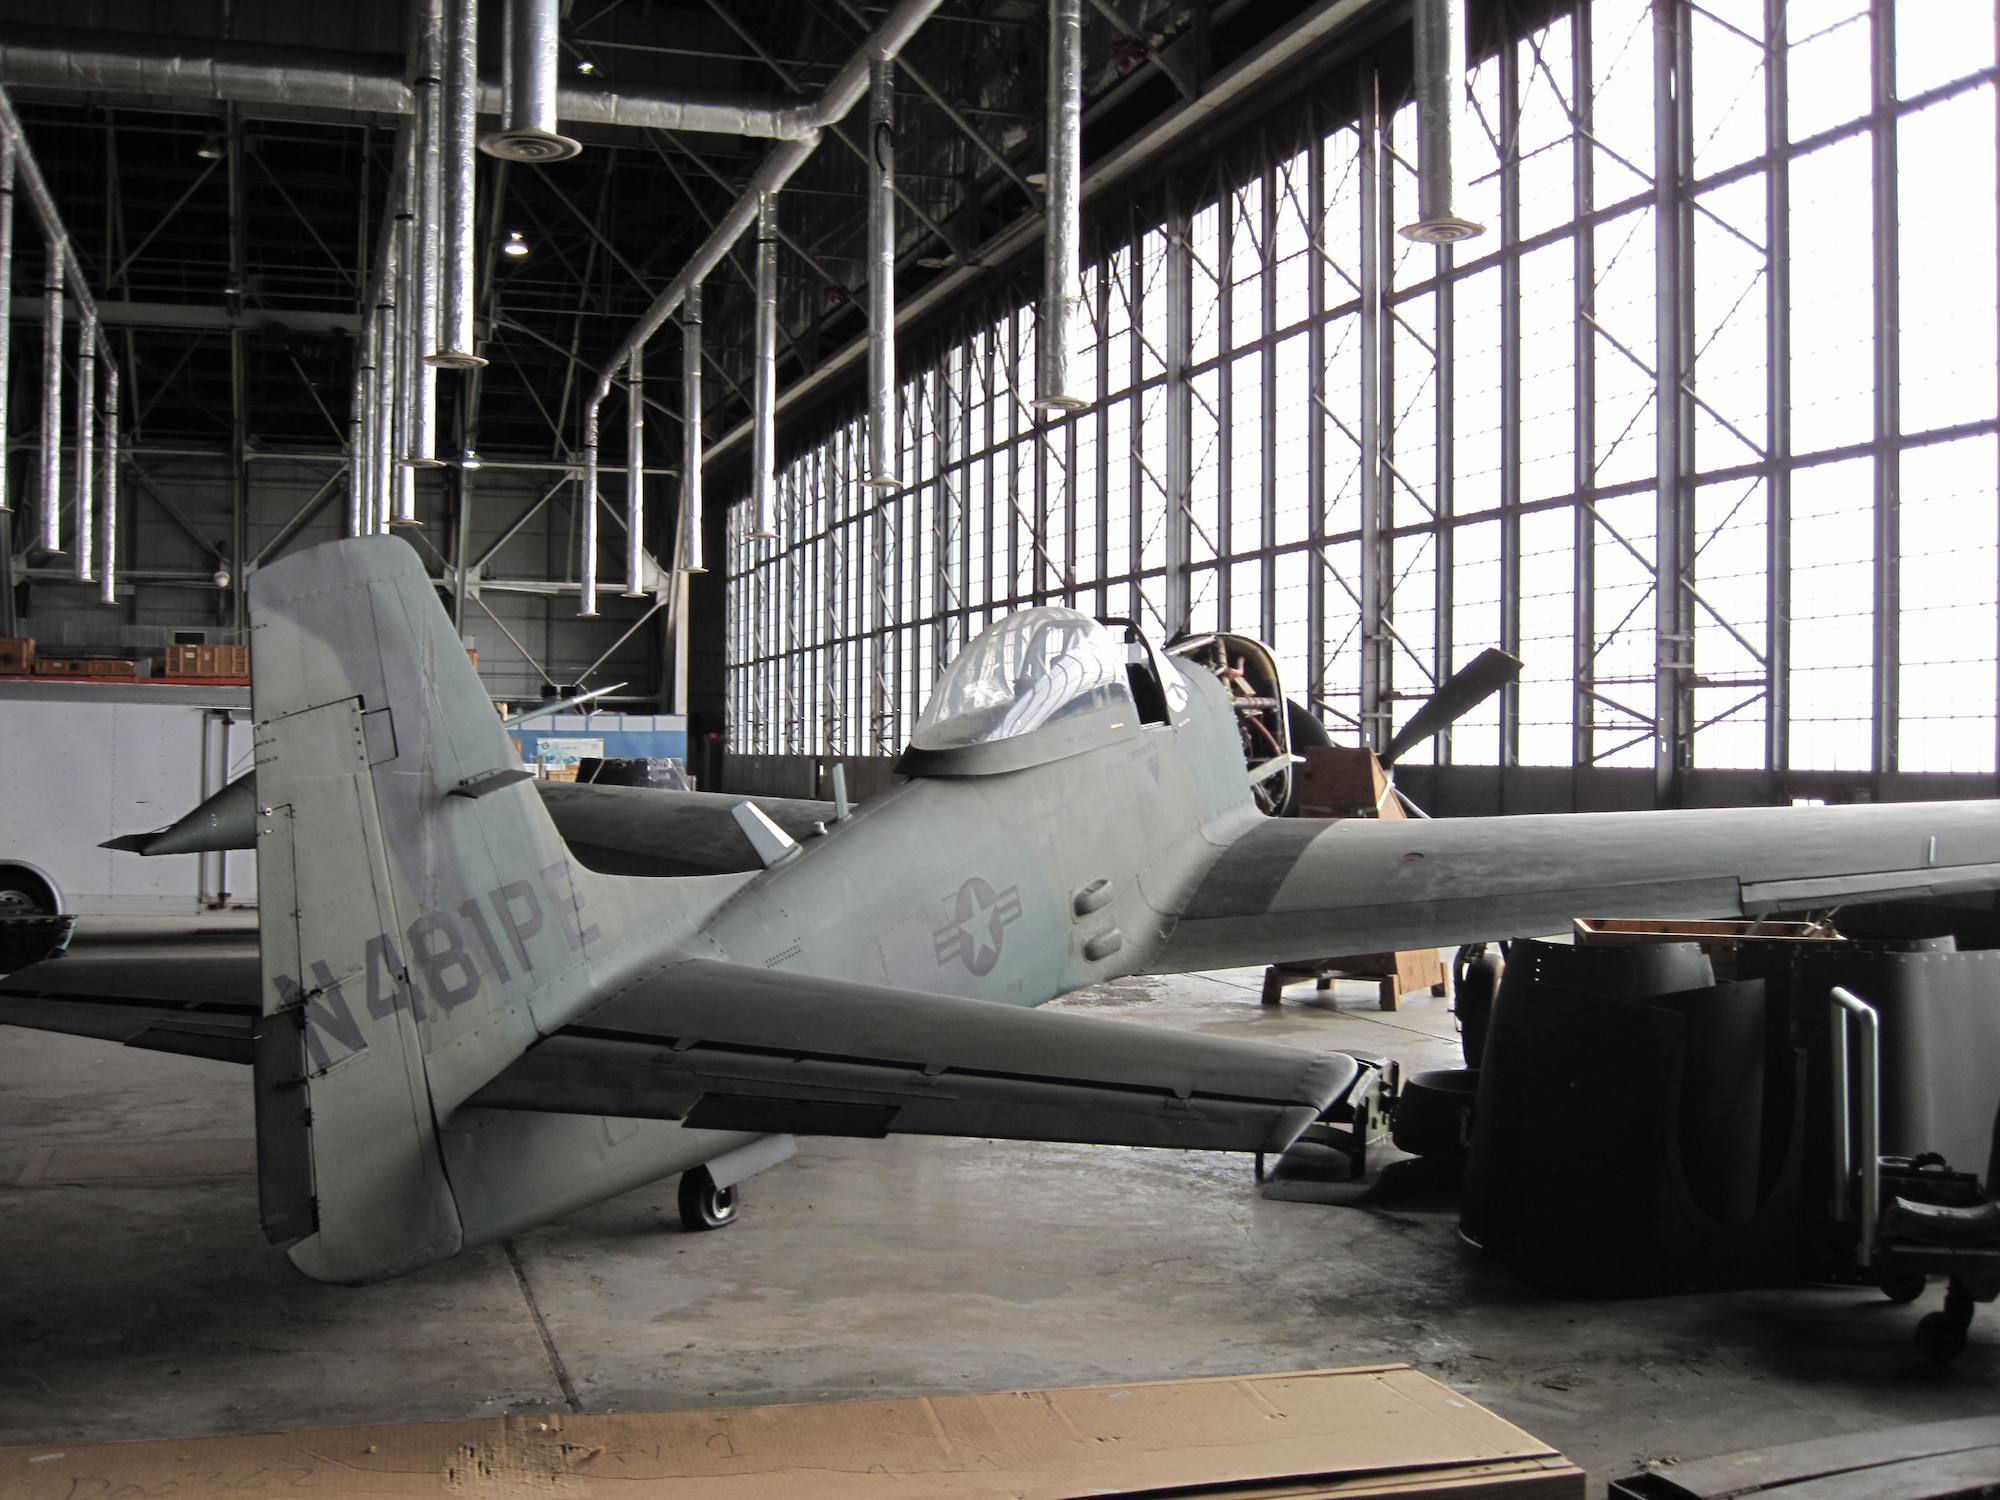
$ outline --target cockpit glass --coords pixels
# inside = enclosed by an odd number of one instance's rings
[[[927,703],[910,743],[919,750],[946,750],[1012,738],[1098,708],[1134,708],[1125,670],[1125,648],[1114,632],[1075,610],[1041,606],[1006,616],[982,634],[946,668]]]

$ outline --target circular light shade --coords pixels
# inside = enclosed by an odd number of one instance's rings
[[[529,251],[529,247],[524,240],[520,231],[513,231],[501,248],[504,253],[510,256],[519,257],[527,255]]]
[[[472,470],[482,467],[482,462],[475,450],[467,448],[460,462],[460,466],[464,469]]]
[[[504,159],[527,162],[550,162],[568,159],[579,154],[582,148],[579,142],[552,132],[525,129],[498,131],[481,136],[478,141],[478,148],[487,154]]]

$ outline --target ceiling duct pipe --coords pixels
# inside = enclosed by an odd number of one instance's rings
[[[579,501],[579,525],[580,617],[597,616],[598,550],[598,447],[601,398],[590,402],[584,414],[584,460]]]
[[[626,527],[627,531],[625,597],[635,597],[643,594],[645,477],[644,470],[644,442],[645,420],[643,349],[634,349],[628,362],[627,487]]]
[[[408,332],[410,393],[410,423],[403,464],[419,467],[438,467],[436,452],[437,404],[437,367],[430,357],[436,353],[440,298],[440,255],[442,182],[440,56],[442,50],[442,13],[437,0],[429,0],[421,24],[415,85],[413,174],[408,181],[413,201],[409,266],[411,301]],[[397,519],[415,525],[414,475],[409,476],[409,514]]]
[[[1077,410],[1086,404],[1072,389],[1073,328],[1080,301],[1081,126],[1083,78],[1081,0],[1050,0],[1047,105],[1045,284],[1037,333],[1038,358],[1036,407],[1049,411]]]
[[[683,444],[681,516],[677,566],[681,572],[705,572],[703,531],[702,286],[697,282],[688,289],[680,312],[684,339],[682,364]]]
[[[61,235],[45,228],[45,251],[42,404],[40,429],[41,487],[41,549],[55,554],[61,552],[61,467],[65,262],[65,241]]]
[[[95,552],[95,411],[97,375],[96,344],[97,325],[93,314],[82,321],[78,342],[76,414],[75,418],[74,541],[73,555],[74,575],[78,582],[94,582]]]
[[[480,137],[478,148],[502,159],[542,163],[564,160],[579,154],[581,143],[558,133],[559,19],[561,0],[506,0],[502,121],[502,130]]]
[[[1465,94],[1462,0],[1414,0],[1414,61],[1418,135],[1418,221],[1400,228],[1400,234],[1411,241],[1448,246],[1483,234],[1486,226],[1457,216],[1454,211],[1454,137]]]
[[[398,342],[396,315],[398,247],[393,216],[389,222],[388,248],[374,315],[377,366],[375,382],[375,440],[372,455],[374,501],[371,531],[387,532],[395,502],[398,468],[395,461],[398,387]]]
[[[444,14],[440,169],[443,175],[443,211],[444,269],[440,326],[436,351],[427,357],[430,365],[449,368],[478,368],[487,362],[475,352],[476,269],[475,232],[477,109],[479,86],[477,75],[477,0],[447,0]]]
[[[868,467],[865,485],[890,490],[898,487],[897,384],[895,337],[895,265],[896,253],[893,90],[894,62],[885,58],[872,64],[870,78],[870,149],[868,195],[868,341],[869,369]]]
[[[116,362],[106,361],[103,442],[103,511],[99,570],[100,602],[108,605],[116,603],[116,542],[119,517],[119,477],[120,451],[118,429],[120,410],[120,379]]]
[[[396,292],[391,311],[391,334],[394,353],[394,437],[389,455],[392,500],[390,520],[392,525],[416,525],[415,467],[400,460],[413,449],[417,408],[418,378],[415,307],[418,277],[413,212],[407,209],[396,216]],[[405,164],[414,168],[413,157]]]
[[[763,194],[758,207],[755,271],[755,310],[752,390],[754,430],[753,434],[752,525],[748,535],[759,538],[775,537],[776,441],[776,347],[778,314],[776,193]]]
[[[691,289],[700,284],[758,218],[764,199],[780,190],[817,147],[819,128],[842,120],[866,90],[873,61],[894,58],[942,0],[898,0],[876,31],[840,71],[817,100],[801,108],[810,127],[802,136],[787,138],[758,165],[742,193],[672,281],[627,334],[600,371],[584,415],[584,470],[593,496],[597,466],[598,412],[616,374],[633,350],[644,345],[679,308]],[[594,590],[586,588],[584,613],[594,613]],[[594,532],[594,512],[587,522]]]
[[[346,536],[352,537],[365,534],[370,506],[370,479],[373,469],[368,460],[371,450],[372,379],[374,371],[374,322],[371,316],[361,329],[357,340],[359,356],[354,377],[348,448],[349,476]]]
[[[188,102],[208,107],[223,104],[409,116],[415,108],[404,59],[390,54],[332,52],[300,47],[215,40],[200,42],[201,53],[190,53],[188,39],[9,24],[0,43],[0,85]],[[664,129],[803,141],[828,122],[820,100],[803,103],[766,96],[690,91],[638,93],[554,86],[554,119],[573,123],[636,129]],[[509,118],[503,81],[472,79],[476,111],[490,117]],[[447,0],[455,8],[471,9],[470,0]],[[557,159],[544,154],[524,159]]]
[[[0,134],[0,296],[11,300],[13,277],[15,148],[11,137]],[[0,431],[4,431],[4,415],[9,409],[9,379],[12,317],[0,317]],[[11,510],[11,489],[7,464],[0,461],[0,516]]]

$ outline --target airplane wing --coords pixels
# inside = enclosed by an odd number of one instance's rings
[[[1098,1019],[700,960],[684,960],[652,973],[575,1023],[545,1038],[471,1097],[468,1107],[676,1119],[699,1128],[873,1137],[905,1133],[1279,1153],[1347,1089],[1358,1068],[1352,1058],[1269,1044],[1211,1038]]]
[[[1564,931],[1575,917],[1742,918],[1783,911],[1826,910],[1853,901],[1916,898],[2000,887],[2000,801],[1757,808],[1412,820],[1270,818],[1235,840],[1198,880],[1151,972],[1176,972],[1445,945]]]
[[[80,949],[0,978],[0,1024],[111,1040],[139,1048],[248,1064],[252,1061],[251,1033],[259,1010],[258,951],[254,932],[244,942]]]

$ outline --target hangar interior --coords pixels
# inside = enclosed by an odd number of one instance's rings
[[[2000,770],[2000,15],[1964,0],[1463,0],[1463,73],[1424,62],[1411,0],[370,0],[337,8],[242,0],[0,4],[6,319],[0,631],[49,657],[154,662],[174,646],[247,644],[257,571],[336,537],[389,531],[410,541],[503,714],[595,693],[590,709],[674,718],[699,788],[800,800],[884,792],[943,669],[995,620],[1051,604],[1135,626],[1156,642],[1223,632],[1267,643],[1282,685],[1339,743],[1384,752],[1436,692],[1491,647],[1520,659],[1520,674],[1397,763],[1399,791],[1435,817],[1986,799]],[[1990,1410],[2000,1342],[1986,1325],[1947,1371],[1908,1357],[1909,1315],[1861,1290],[1737,1292],[1614,1304],[1529,1292],[1466,1250],[1437,1206],[1356,1211],[1256,1197],[1240,1160],[1012,1141],[818,1142],[753,1186],[743,1226],[679,1245],[651,1188],[364,1292],[305,1286],[255,1235],[254,1185],[224,1148],[255,1130],[217,1061],[102,1055],[83,1040],[7,1030],[0,1087],[0,1204],[19,1233],[0,1357],[0,1444],[252,1430],[349,1420],[728,1404],[1410,1360],[1607,1476],[1649,1462]],[[1055,1004],[1190,1032],[1362,1049],[1441,1069],[1459,1053],[1450,1000],[1418,995],[1392,1015],[1344,978],[1281,1010],[1256,1006],[1254,969],[1092,985]],[[559,65],[537,115],[516,41],[541,14]],[[1444,157],[1419,108],[1427,87],[1456,102]],[[249,752],[225,737],[200,786],[215,792]],[[454,164],[476,102],[482,151],[465,179]],[[203,868],[203,902],[227,906],[228,867]]]

